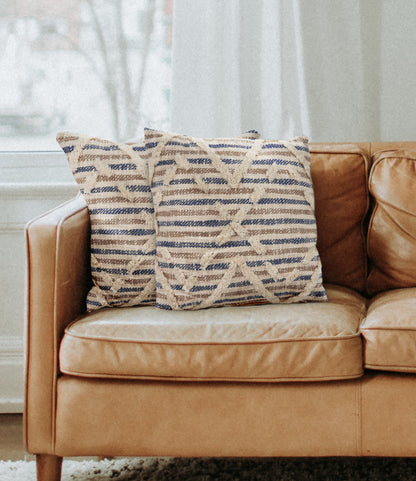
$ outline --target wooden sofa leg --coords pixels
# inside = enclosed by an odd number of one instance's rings
[[[37,477],[37,481],[61,481],[61,474],[62,464],[63,458],[58,456],[41,454],[37,454],[36,457]]]

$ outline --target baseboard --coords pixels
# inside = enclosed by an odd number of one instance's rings
[[[22,337],[16,336],[0,336],[0,413],[16,413],[23,412],[24,398],[24,364],[23,341]]]

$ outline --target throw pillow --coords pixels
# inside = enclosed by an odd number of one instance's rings
[[[149,184],[146,151],[144,142],[130,144],[113,142],[84,135],[63,132],[57,134],[57,140],[67,157],[74,177],[88,206],[91,223],[91,267],[93,286],[87,296],[87,309],[90,311],[109,306],[120,307],[155,303],[155,252],[154,209]],[[259,138],[259,133],[253,130],[243,134],[243,138]]]
[[[149,172],[156,218],[156,306],[163,309],[197,309],[235,304],[292,302],[326,300],[326,295],[322,283],[321,265],[316,245],[317,240],[313,190],[310,172],[310,157],[307,138],[300,137],[285,141],[235,138],[205,139],[150,130],[145,130],[146,149],[149,153]]]
[[[109,306],[129,306],[141,304],[151,304],[155,302],[155,247],[154,210],[148,180],[148,166],[143,156],[145,152],[144,143],[122,144],[92,137],[64,132],[57,134],[57,140],[66,155],[74,177],[88,206],[91,223],[91,268],[93,285],[87,297],[87,310],[93,310]]]

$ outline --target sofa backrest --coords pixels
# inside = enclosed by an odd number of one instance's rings
[[[368,294],[373,295],[386,290],[416,286],[416,150],[402,149],[382,151],[373,155],[373,163],[369,180],[369,187],[374,203],[368,229],[367,248],[370,263],[367,287]]]
[[[318,239],[318,249],[322,260],[324,282],[344,285],[364,294],[366,286],[367,266],[367,258],[366,254],[364,224],[368,209],[368,175],[370,163],[368,154],[356,144],[341,145],[333,144],[311,144],[311,170],[315,194],[315,208],[317,221]]]
[[[416,178],[416,142],[339,143],[311,144],[311,169],[315,192],[315,202],[318,236],[318,248],[322,261],[324,282],[348,286],[364,295],[373,295],[387,289],[416,286]]]

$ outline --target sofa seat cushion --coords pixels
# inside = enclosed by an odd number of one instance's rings
[[[370,301],[367,317],[363,324],[361,329],[365,342],[365,367],[371,369],[406,372],[416,372],[416,288],[404,288],[381,293]]]
[[[232,307],[194,311],[165,311],[146,306],[120,309],[110,308],[88,314],[73,323],[67,328],[61,343],[60,356],[60,368],[63,373],[83,377],[218,381],[306,381],[356,378],[362,374],[362,345],[359,328],[366,311],[366,301],[351,289],[329,285],[327,289],[328,303],[273,304]]]

